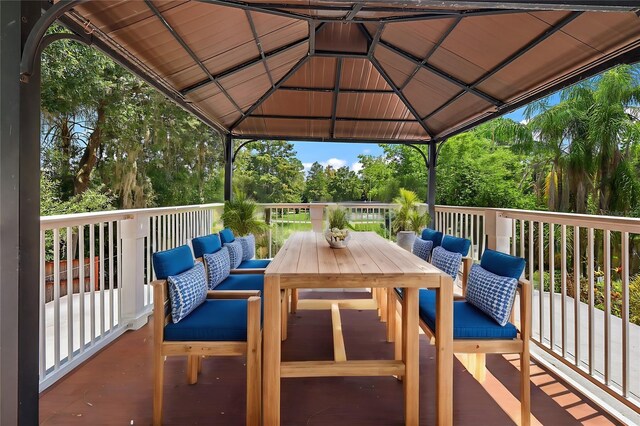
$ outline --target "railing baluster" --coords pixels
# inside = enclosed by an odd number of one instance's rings
[[[46,362],[47,358],[46,331],[46,252],[47,248],[46,243],[46,230],[40,230],[40,251],[39,278],[40,298],[39,321],[39,376],[44,377],[47,369]]]
[[[78,257],[79,271],[78,275],[79,289],[79,349],[80,353],[84,353],[86,332],[85,315],[85,275],[84,234],[85,224],[78,225]]]
[[[580,352],[581,354],[580,345],[580,329],[581,325],[580,316],[580,296],[581,294],[580,287],[580,230],[579,226],[574,226],[574,232],[573,236],[574,242],[574,251],[573,255],[574,267],[573,266],[574,274],[574,346],[575,365],[580,369]]]
[[[116,268],[117,286],[118,290],[117,295],[117,314],[115,324],[121,324],[122,314],[122,300],[123,296],[122,289],[122,255],[122,242],[121,227],[121,223],[119,220],[116,224],[117,233],[116,231]],[[144,265],[144,259],[143,262]]]
[[[562,329],[562,354],[563,358],[567,358],[567,315],[566,302],[567,286],[567,227],[563,224],[561,228],[561,299],[562,307],[561,305]]]
[[[96,262],[95,257],[95,225],[91,224],[89,227],[89,248],[90,252],[89,255],[91,264],[90,273],[90,325],[91,329],[90,336],[90,340],[91,344],[94,344],[96,335],[96,321],[95,314],[96,316],[95,299],[95,288],[96,282],[95,269]]]
[[[104,247],[104,222],[99,223],[99,255],[100,263],[99,274],[100,288],[99,292],[100,302],[100,337],[103,338],[105,331],[105,295],[104,291],[105,287],[105,276],[104,278],[105,270]]]
[[[538,265],[539,281],[538,285],[539,293],[539,324],[540,342],[545,346],[545,331],[544,286],[544,222],[538,222]]]
[[[588,228],[587,233],[587,266],[588,290],[588,335],[589,353],[588,351],[589,374],[593,375],[596,361],[595,356],[595,305],[594,294],[595,290],[594,273],[594,228]]]
[[[606,385],[611,385],[611,235],[609,230],[604,230],[604,300],[605,304],[604,317],[604,376]]]
[[[630,392],[630,367],[629,363],[630,355],[630,345],[629,302],[629,232],[621,232],[621,263],[622,307],[621,315],[622,323],[622,393],[624,397],[628,397]]]
[[[73,314],[73,249],[72,251],[73,229],[69,225],[66,229],[66,264],[67,302],[67,362],[71,361],[73,357],[73,325],[74,321]]]
[[[549,250],[549,258],[548,262],[549,266],[549,301],[550,318],[549,322],[550,334],[550,347],[553,351],[555,347],[555,328],[556,324],[554,320],[555,312],[555,261],[554,226],[553,222],[548,224],[549,234],[548,240]]]
[[[59,228],[53,228],[53,251],[54,273],[54,288],[53,292],[54,310],[54,366],[57,370],[60,366],[60,356],[61,352],[60,343],[61,338],[60,321],[60,247]]]
[[[109,331],[113,330],[114,324],[114,296],[113,292],[115,271],[114,270],[114,249],[113,222],[109,220],[108,225],[108,239],[109,261],[109,276],[108,274],[109,290],[108,294],[109,300]]]

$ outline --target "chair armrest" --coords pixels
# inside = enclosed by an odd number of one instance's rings
[[[253,297],[260,297],[260,290],[209,290],[207,293],[207,299],[247,299]]]
[[[520,332],[522,339],[528,341],[531,335],[531,308],[530,310],[532,293],[530,281],[524,280],[519,280],[517,290],[520,296]]]
[[[160,289],[165,285],[166,281],[167,280],[155,280],[153,281],[152,281],[151,285],[154,290],[156,289]]]
[[[243,268],[241,269],[231,269],[230,272],[232,274],[264,274],[265,270],[264,268]]]

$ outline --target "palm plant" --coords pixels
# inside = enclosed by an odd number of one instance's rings
[[[399,197],[394,198],[393,203],[398,205],[395,216],[391,225],[394,232],[398,232],[410,230],[410,220],[411,216],[416,209],[416,206],[418,201],[418,197],[416,193],[407,189],[401,188]]]
[[[335,209],[330,211],[328,215],[329,227],[330,230],[336,229],[343,230],[351,227],[347,217],[347,211],[344,209]]]
[[[416,209],[409,215],[408,224],[408,229],[412,231],[417,235],[426,227],[429,220],[429,214],[425,212],[424,214],[420,214]]]
[[[263,221],[256,219],[256,212],[258,205],[252,200],[241,194],[233,200],[225,202],[223,213],[221,217],[225,227],[229,228],[237,235],[241,236],[249,234],[259,234],[268,227]]]

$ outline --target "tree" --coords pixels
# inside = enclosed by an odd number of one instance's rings
[[[335,169],[333,169],[328,165],[326,172],[328,179],[327,188],[332,200],[335,202],[348,201],[357,201],[361,200],[363,191],[361,181],[356,173],[346,166]]]
[[[305,181],[305,188],[303,196],[303,200],[307,202],[317,202],[330,201],[331,197],[327,188],[328,179],[323,166],[319,162],[314,162],[310,168]]]
[[[236,190],[261,203],[276,202],[300,202],[304,186],[304,176],[302,163],[296,158],[296,154],[292,144],[284,141],[261,141],[251,145],[252,149],[239,152],[236,164],[236,175],[235,182]]]

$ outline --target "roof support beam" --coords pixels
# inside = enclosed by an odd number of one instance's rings
[[[364,4],[362,3],[354,3],[353,7],[352,8],[349,12],[344,18],[345,21],[352,21],[360,10],[363,8]]]
[[[260,106],[283,84],[308,61],[310,57],[309,55],[306,55],[298,61],[278,82],[267,91],[237,120],[230,126],[230,130],[232,131],[238,127],[242,122]]]
[[[394,139],[372,138],[363,139],[347,137],[343,138],[315,137],[288,135],[271,135],[249,134],[234,134],[234,138],[241,139],[275,140],[297,141],[308,142],[321,142],[344,143],[377,143],[399,145],[405,145],[410,143],[419,145],[430,143],[426,140],[402,140]]]
[[[385,94],[394,93],[393,90],[387,89],[347,89],[341,88],[339,93],[350,94]],[[279,88],[282,90],[308,92],[333,93],[334,89],[332,88],[324,88],[302,87],[283,86]]]
[[[335,135],[335,128],[337,111],[338,101],[338,97],[340,89],[340,84],[342,69],[342,63],[343,61],[341,57],[339,57],[336,62],[336,66],[335,85],[333,95],[332,113],[331,122],[330,136],[333,138]]]
[[[575,12],[572,13],[525,46],[507,58],[491,70],[486,73],[468,87],[475,89],[480,84],[514,61],[551,36],[578,17],[583,12]],[[460,98],[466,91],[462,91],[437,108],[422,119],[427,120],[434,116],[446,108]]]
[[[255,42],[269,79],[271,86],[274,86],[274,81],[267,63],[265,53],[262,47],[259,36],[258,34],[250,11],[245,11]]]
[[[456,18],[452,25],[447,29],[433,47],[429,51],[425,56],[421,62],[417,65],[412,73],[399,88],[402,90],[406,87],[419,71],[422,67],[422,66],[426,64],[430,58],[446,39],[460,22],[462,19],[462,15],[461,17]]]
[[[477,96],[494,105],[499,106],[504,103],[483,92],[454,77],[434,66],[427,63],[422,63],[422,60],[416,57],[400,48],[382,40],[378,44],[402,57],[415,65],[425,69],[435,74],[453,84],[459,87],[464,91]]]
[[[317,26],[316,22],[312,21],[310,22],[309,23],[309,54],[312,55],[315,53],[316,37]]]
[[[337,52],[339,51],[320,51],[316,50],[314,56],[320,57],[339,58],[362,59],[366,59],[368,58],[367,54],[363,53]]]
[[[398,88],[393,81],[388,75],[375,57],[369,59],[373,65],[394,92],[400,99],[409,111],[418,121],[421,126],[429,137],[429,138],[433,138],[434,135],[432,133],[425,123],[420,118],[419,114],[407,99],[404,95]]]
[[[410,123],[419,122],[415,119],[387,118],[378,118],[356,117],[349,117],[319,116],[309,116],[287,115],[259,114],[255,114],[250,116],[251,118],[274,119],[308,120],[321,120],[332,121],[332,127],[335,121],[351,121],[374,122],[387,122]]]
[[[160,11],[154,5],[151,0],[145,0],[145,2],[148,7],[161,22],[174,38],[183,48],[189,55],[192,59],[207,76],[218,88],[235,108],[242,114],[244,113],[240,107],[220,83],[210,72],[197,56],[195,53],[175,30],[162,15]]]
[[[219,80],[230,76],[247,69],[263,61],[262,57],[258,57],[233,67],[214,76],[216,80]],[[309,38],[305,37],[276,49],[265,54],[265,60],[268,60],[297,47],[309,41]],[[206,79],[181,90],[181,95],[186,95],[207,85],[213,83],[210,79]]]
[[[368,56],[369,58],[373,58],[374,52],[376,47],[380,40],[385,27],[385,23],[381,23],[378,27],[376,32],[373,37],[373,38],[368,37],[369,41]],[[367,32],[365,27],[364,29],[367,35],[368,36],[368,30]]]

